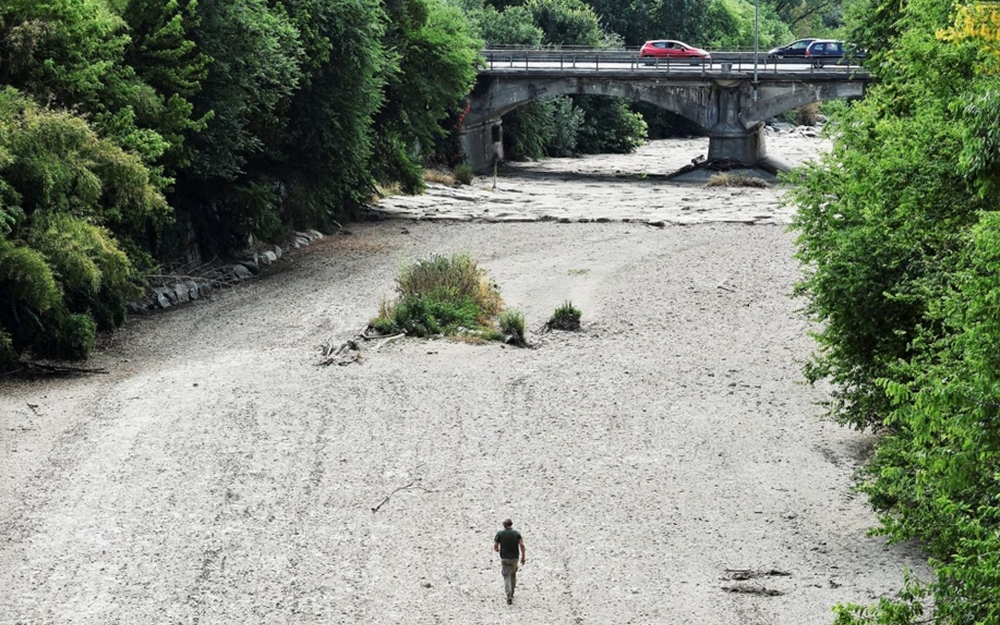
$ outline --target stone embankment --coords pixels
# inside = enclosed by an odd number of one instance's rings
[[[149,284],[143,299],[127,304],[131,313],[139,313],[159,309],[164,309],[206,297],[215,289],[224,288],[253,278],[259,274],[262,268],[276,262],[282,258],[285,250],[297,248],[308,245],[314,241],[323,238],[323,234],[315,230],[310,230],[295,233],[292,239],[283,245],[268,245],[231,263],[219,264],[207,267],[196,275],[172,275],[162,276],[156,279],[157,284]]]

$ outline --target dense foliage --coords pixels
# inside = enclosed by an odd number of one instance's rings
[[[464,109],[480,47],[463,12],[444,0],[27,0],[11,0],[0,7],[0,115],[0,373],[25,353],[35,357],[84,358],[93,344],[95,331],[121,324],[126,300],[136,296],[145,272],[182,261],[195,245],[206,255],[225,254],[293,228],[328,227],[367,201],[377,181],[398,182],[411,191],[420,189],[420,166],[444,131],[441,123]]]
[[[0,90],[0,368],[9,367],[25,349],[31,348],[36,356],[66,359],[81,359],[93,348],[96,330],[113,328],[124,319],[125,302],[137,292],[132,263],[111,230],[130,231],[143,222],[161,222],[167,216],[167,205],[138,156],[125,151],[110,140],[100,138],[82,118],[63,112],[47,111],[10,87]]]
[[[832,414],[855,427],[870,427],[882,433],[874,458],[860,475],[860,487],[880,514],[880,532],[894,540],[919,539],[931,555],[935,578],[921,581],[909,575],[900,594],[871,606],[845,605],[838,609],[837,623],[1000,623],[1000,373],[1000,278],[1000,186],[1000,142],[996,130],[1000,101],[1000,8],[996,3],[968,2],[861,0],[849,14],[854,39],[872,50],[871,68],[882,79],[861,104],[845,110],[834,123],[835,148],[824,163],[806,168],[797,178],[799,254],[809,273],[798,289],[821,328],[816,333],[820,349],[807,371],[811,379],[830,378],[838,389]]]

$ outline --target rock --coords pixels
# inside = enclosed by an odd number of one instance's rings
[[[167,290],[163,287],[154,287],[152,290],[155,303],[162,308],[167,308],[171,306],[171,302],[167,294]]]
[[[242,266],[246,268],[250,273],[254,275],[259,274],[259,267],[255,259],[245,259],[240,261],[237,266]]]
[[[237,264],[232,267],[231,272],[237,280],[245,280],[251,278],[253,274],[245,265],[241,264]]]
[[[176,283],[171,290],[175,303],[185,303],[191,300],[187,287],[182,283]]]

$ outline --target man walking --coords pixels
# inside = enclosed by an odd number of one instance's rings
[[[520,564],[525,564],[525,546],[520,533],[512,528],[512,520],[508,518],[502,522],[504,529],[497,532],[494,541],[494,551],[499,552],[502,565],[502,574],[504,581],[507,603],[511,605],[516,585],[516,574],[518,570],[518,551],[520,555]]]

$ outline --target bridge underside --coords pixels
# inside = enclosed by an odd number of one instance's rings
[[[759,83],[756,95],[750,77],[665,79],[659,76],[643,77],[628,74],[620,76],[605,73],[597,76],[536,75],[530,76],[482,76],[470,99],[470,108],[463,126],[463,146],[473,168],[481,174],[490,171],[497,160],[503,158],[501,117],[524,103],[545,97],[574,94],[615,96],[634,101],[645,101],[682,116],[705,129],[709,139],[708,161],[730,161],[752,167],[767,159],[763,128],[766,120],[781,113],[813,102],[862,96],[864,82],[849,80],[775,80]]]

